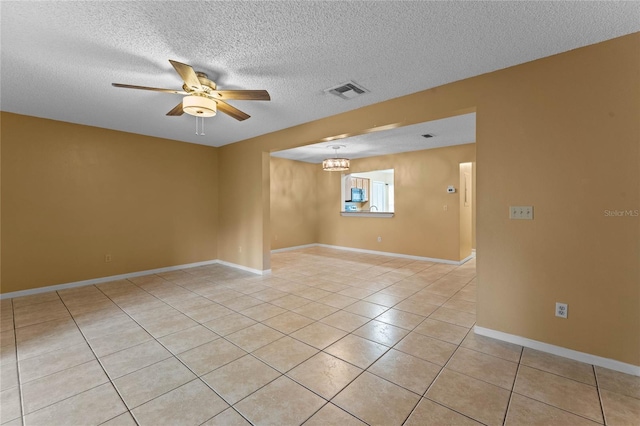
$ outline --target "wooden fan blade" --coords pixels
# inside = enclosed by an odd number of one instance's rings
[[[186,85],[194,90],[203,90],[202,86],[195,72],[191,66],[186,64],[181,63],[173,60],[169,60],[175,69],[184,81]]]
[[[226,103],[220,100],[216,100],[217,104],[217,109],[223,112],[240,121],[246,120],[251,117],[249,115]]]
[[[183,113],[183,105],[181,101],[178,105],[177,105],[165,115],[169,116],[181,116]]]
[[[269,101],[270,97],[269,93],[265,90],[223,90],[221,91],[213,91],[212,94],[215,97],[219,99],[244,100],[258,100]]]
[[[168,89],[157,88],[141,86],[131,85],[126,84],[112,83],[112,86],[116,87],[125,88],[145,90],[162,92],[169,93],[177,94],[188,95],[188,93],[183,91]]]

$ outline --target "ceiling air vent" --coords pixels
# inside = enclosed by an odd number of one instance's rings
[[[432,138],[435,136],[432,134],[423,134],[422,137],[427,138]]]
[[[349,82],[343,83],[337,86],[324,90],[325,93],[330,93],[335,95],[344,99],[352,99],[370,91],[350,80]]]

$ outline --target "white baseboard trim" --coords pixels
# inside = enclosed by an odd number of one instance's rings
[[[233,263],[220,260],[218,260],[217,263],[226,266],[245,271],[253,273],[259,275],[267,275],[271,273],[271,269],[265,270],[260,270]]]
[[[295,250],[309,248],[318,246],[318,244],[314,243],[313,244],[309,244],[296,246],[288,247],[277,249],[271,250],[271,253],[277,253]]]
[[[461,265],[465,263],[471,259],[475,258],[475,254],[473,251],[470,255],[463,259],[459,262],[459,265]]]
[[[437,263],[444,263],[459,266],[465,263],[469,260],[475,257],[475,249],[473,249],[471,254],[465,258],[459,261],[410,255],[397,253],[377,251],[362,249],[340,246],[329,245],[325,244],[313,243],[314,244],[309,244],[289,247],[271,250],[271,253],[277,253],[301,249],[316,247],[322,247],[348,251],[379,255],[384,255],[392,257],[407,258],[407,259],[429,261]]]
[[[476,334],[515,344],[559,356],[625,373],[636,376],[640,376],[640,366],[626,363],[615,360],[594,355],[569,349],[562,347],[506,333],[482,327],[476,325],[473,330]]]
[[[116,275],[74,282],[48,286],[0,294],[0,300],[5,299],[25,296],[54,291],[97,284],[136,277],[146,275],[173,271],[215,264],[220,264],[226,266],[260,275],[271,274],[271,269],[262,271],[223,261],[217,260],[211,260],[160,268]]]
[[[447,264],[459,266],[463,264],[470,259],[474,257],[473,254],[464,259],[460,261],[456,261],[445,259],[434,258],[411,255],[389,252],[377,251],[362,249],[340,246],[329,245],[323,244],[316,244],[316,246],[341,250],[370,254],[401,258],[424,261],[430,261],[430,262]]]

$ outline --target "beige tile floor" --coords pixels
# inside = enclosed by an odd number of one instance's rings
[[[321,248],[310,248],[272,255],[272,275],[258,276],[219,265],[207,266],[1,301],[0,422],[4,425],[202,425],[363,425],[581,424],[640,425],[640,378],[634,377],[475,335],[475,259],[460,267]]]

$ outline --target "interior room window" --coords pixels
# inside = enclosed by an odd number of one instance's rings
[[[342,201],[343,211],[348,212],[394,212],[394,169],[388,169],[386,170],[380,170],[354,173],[342,175]]]

